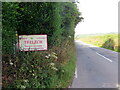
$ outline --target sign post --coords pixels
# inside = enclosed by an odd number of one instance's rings
[[[18,45],[18,49],[21,51],[34,51],[47,50],[48,49],[47,40],[47,35],[19,35]]]

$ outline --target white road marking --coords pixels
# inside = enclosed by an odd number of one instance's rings
[[[77,67],[75,70],[75,78],[77,78]]]
[[[96,52],[96,54],[97,54],[102,57],[111,62],[114,62],[108,58],[107,58],[104,56]]]
[[[113,83],[103,83],[102,87],[105,88],[111,88],[112,87],[117,88],[115,84]]]

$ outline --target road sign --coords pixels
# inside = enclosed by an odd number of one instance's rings
[[[19,50],[22,51],[34,51],[47,50],[48,45],[47,44],[47,35],[19,35],[18,46]]]

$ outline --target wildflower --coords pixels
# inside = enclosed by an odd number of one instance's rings
[[[50,63],[51,67],[52,66],[56,65],[54,63]]]
[[[56,59],[58,58],[58,57],[54,55],[50,55]]]
[[[50,57],[48,56],[44,56],[48,59]]]
[[[26,88],[26,87],[22,85],[21,88]]]
[[[33,71],[28,71],[31,73]]]
[[[11,59],[10,61],[10,65],[13,65],[15,63],[12,63]]]
[[[28,82],[28,80],[24,80],[24,82]]]
[[[10,61],[10,65],[13,65],[12,61],[11,63]]]
[[[55,67],[50,68],[56,71],[59,70]]]
[[[71,38],[71,36],[67,36],[70,38]]]
[[[35,76],[34,72],[32,75]]]
[[[58,55],[54,52],[51,54],[56,55]]]

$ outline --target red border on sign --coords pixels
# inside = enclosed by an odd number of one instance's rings
[[[46,35],[47,39],[46,42],[47,40],[46,44],[47,42],[47,49],[41,50],[36,50],[39,51],[43,51],[48,50],[48,35],[46,34],[34,34],[37,35]],[[18,51],[22,51],[20,49],[19,40],[19,36],[34,36],[32,35],[18,35]],[[29,50],[32,51],[36,51],[34,50]],[[24,51],[25,51],[25,50],[24,49]],[[27,52],[27,51],[26,50],[26,52]]]

